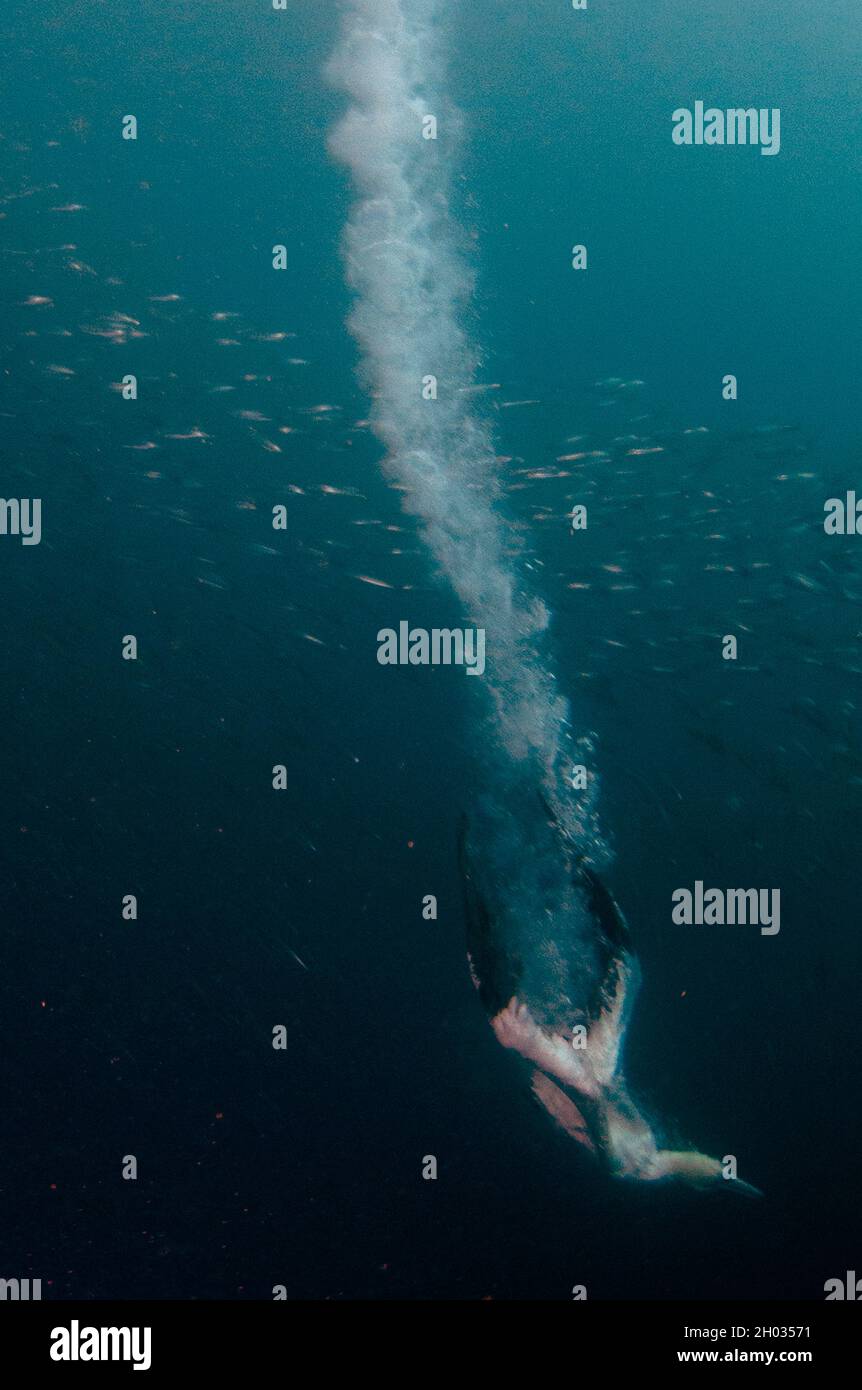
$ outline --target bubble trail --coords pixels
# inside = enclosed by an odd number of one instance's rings
[[[437,39],[447,7],[442,0],[345,0],[342,39],[328,67],[328,77],[348,94],[350,105],[329,141],[334,155],[350,169],[357,194],[343,241],[348,278],[356,297],[349,324],[361,348],[363,377],[372,400],[371,426],[388,451],[384,467],[420,523],[426,544],[474,623],[486,629],[487,672],[497,756],[484,758],[485,784],[462,829],[459,842],[471,974],[498,1041],[531,1065],[533,1094],[555,1121],[618,1176],[653,1182],[675,1177],[701,1187],[726,1177],[721,1161],[694,1150],[669,1148],[628,1091],[622,1049],[640,976],[626,921],[594,869],[609,858],[594,812],[595,777],[588,792],[573,795],[568,775],[590,742],[572,739],[567,701],[560,695],[545,647],[549,614],[524,581],[524,555],[501,507],[502,491],[490,428],[476,406],[478,353],[463,327],[473,284],[450,203],[450,164],[459,121],[445,97]],[[422,396],[427,377],[437,378],[437,399]],[[425,138],[430,117],[436,118],[438,139]],[[758,1190],[735,1180],[735,1190],[752,1196]]]
[[[373,398],[371,427],[389,451],[383,469],[403,490],[405,508],[420,520],[426,544],[471,618],[486,630],[489,655],[485,679],[491,697],[499,752],[541,786],[562,829],[582,839],[591,803],[582,797],[577,811],[568,793],[565,774],[573,760],[567,706],[543,651],[548,610],[524,582],[518,557],[521,542],[498,508],[502,494],[491,431],[474,406],[478,353],[462,326],[474,281],[460,246],[462,235],[450,211],[450,165],[461,125],[445,95],[437,36],[442,6],[423,0],[345,0],[342,39],[327,68],[328,80],[348,94],[350,107],[330,136],[330,150],[350,171],[357,194],[343,240],[348,282],[357,295],[348,325],[361,347],[363,381]],[[438,399],[423,399],[423,378],[437,377]],[[439,139],[423,138],[423,120],[436,117]]]

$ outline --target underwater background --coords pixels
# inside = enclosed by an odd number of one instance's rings
[[[458,668],[381,668],[375,634],[399,623],[458,627],[466,618],[382,471],[350,333],[341,240],[353,193],[326,145],[345,100],[321,75],[339,34],[338,4],[295,0],[281,13],[262,0],[16,3],[4,11],[0,216],[3,496],[43,498],[41,545],[0,536],[2,955],[0,962],[0,1277],[42,1278],[44,1298],[269,1298],[280,1283],[290,1298],[568,1298],[579,1283],[596,1299],[814,1298],[859,1261],[859,945],[856,869],[862,802],[862,572],[857,537],[824,534],[823,502],[858,485],[860,249],[857,88],[862,28],[851,0],[815,10],[802,1],[593,3],[581,14],[560,0],[451,2],[439,14],[449,96],[464,116],[454,208],[478,280],[468,328],[483,352],[477,406],[493,429],[506,503],[553,621],[549,639],[576,733],[595,733],[602,828],[614,851],[608,878],[633,930],[644,979],[626,1047],[631,1086],[681,1143],[736,1157],[763,1199],[610,1182],[540,1111],[487,1025],[467,973],[456,835],[486,758],[479,697]],[[782,152],[673,146],[670,113],[695,102],[781,108]],[[695,883],[781,888],[781,932],[672,925],[670,893]],[[719,659],[724,632],[740,634],[740,660]],[[583,500],[590,529],[573,536],[567,516]],[[572,272],[571,245],[589,245],[589,272]],[[128,371],[140,381],[134,404],[114,388]],[[725,372],[739,376],[739,401],[721,400]],[[138,141],[120,139],[127,112],[139,118]],[[120,659],[126,633],[138,636],[138,661]],[[273,271],[271,246],[285,243],[289,268]],[[138,921],[121,918],[126,893],[138,896]],[[273,765],[288,767],[287,791],[272,790]],[[287,531],[271,528],[275,504],[288,506]],[[438,1181],[421,1180],[426,1154],[438,1158]],[[438,896],[438,921],[420,915],[427,893]],[[138,1181],[121,1179],[128,1154],[138,1157]]]

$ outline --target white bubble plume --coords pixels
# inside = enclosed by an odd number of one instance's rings
[[[561,828],[582,839],[589,811],[583,798],[577,815],[565,790],[572,761],[567,707],[544,655],[541,635],[549,622],[546,608],[524,585],[517,538],[498,509],[500,494],[491,431],[475,409],[476,352],[462,327],[473,279],[458,245],[462,237],[449,211],[450,166],[459,121],[443,95],[437,41],[441,6],[428,0],[345,0],[342,39],[328,67],[328,78],[349,95],[350,107],[330,137],[331,151],[351,172],[358,197],[352,208],[343,243],[348,279],[357,296],[348,325],[361,346],[363,375],[373,399],[372,426],[389,452],[383,467],[404,491],[404,506],[421,521],[425,541],[474,624],[487,629],[487,682],[492,698],[496,730],[510,766],[532,764]],[[423,400],[421,383],[428,374],[438,379],[438,399]],[[423,118],[436,116],[439,139],[423,139]]]

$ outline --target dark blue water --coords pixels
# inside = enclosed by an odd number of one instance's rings
[[[612,1183],[548,1123],[485,1022],[466,970],[455,829],[488,765],[481,701],[459,669],[379,667],[375,636],[383,625],[456,626],[465,618],[380,469],[381,449],[365,427],[339,244],[352,193],[324,144],[343,103],[319,73],[336,40],[337,9],[294,0],[286,14],[249,2],[13,5],[4,21],[2,426],[4,496],[43,498],[43,542],[30,548],[0,536],[5,715],[0,724],[3,914],[2,1277],[41,1277],[55,1298],[269,1298],[278,1283],[294,1298],[566,1298],[582,1282],[592,1298],[815,1298],[859,1258],[856,865],[862,782],[859,538],[823,535],[823,500],[857,485],[858,159],[850,91],[861,44],[855,6],[720,2],[701,14],[678,0],[644,6],[449,6],[450,94],[466,115],[457,214],[473,241],[478,287],[471,329],[479,341],[507,500],[554,618],[551,644],[576,731],[596,732],[603,827],[615,850],[610,879],[633,928],[645,982],[627,1046],[632,1084],[680,1143],[735,1155],[763,1200]],[[782,151],[674,148],[669,112],[695,101],[782,107]],[[781,887],[782,932],[671,926],[670,893],[695,881]],[[590,531],[572,538],[565,512],[588,499]],[[720,661],[720,634],[740,632],[740,661]],[[110,389],[128,371],[139,377],[136,403]],[[589,273],[572,274],[568,249],[590,247]],[[739,374],[739,402],[720,400],[724,372]],[[288,271],[271,270],[274,243],[289,246]],[[126,113],[139,116],[138,141],[119,138]],[[439,897],[439,920],[422,920],[424,894]],[[127,633],[138,636],[138,662],[120,659]],[[272,791],[273,765],[288,767],[287,791]],[[138,921],[121,919],[126,893],[138,896]],[[138,1157],[138,1181],[122,1180],[124,1155]],[[287,531],[270,526],[275,504],[288,506]],[[439,1161],[437,1182],[420,1178],[426,1154]],[[643,386],[599,389],[608,376]]]

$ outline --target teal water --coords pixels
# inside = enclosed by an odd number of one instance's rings
[[[4,718],[3,1170],[6,1274],[43,1278],[55,1297],[268,1297],[279,1282],[295,1297],[565,1297],[581,1281],[595,1298],[815,1297],[856,1260],[858,936],[853,927],[860,782],[857,538],[823,535],[823,502],[857,484],[858,171],[852,91],[861,38],[853,6],[769,5],[592,5],[584,16],[559,3],[445,5],[439,23],[450,97],[464,114],[453,205],[478,282],[467,329],[482,351],[480,413],[494,431],[506,512],[517,525],[528,575],[553,616],[548,644],[576,732],[595,733],[602,827],[614,850],[610,879],[634,932],[645,979],[628,1046],[631,1081],[680,1142],[737,1155],[763,1201],[611,1184],[542,1117],[482,1018],[465,966],[455,828],[488,767],[484,722],[460,670],[378,667],[375,633],[403,618],[427,628],[467,621],[382,467],[357,369],[340,244],[353,193],[325,142],[345,103],[320,73],[337,40],[337,9],[295,0],[287,13],[229,0],[199,9],[156,0],[133,6],[13,6],[8,14],[2,132],[4,496],[43,498],[43,542],[34,548],[2,536]],[[781,887],[782,933],[671,926],[670,893],[695,881]],[[782,108],[782,153],[672,146],[669,113],[696,101]],[[566,516],[576,500],[590,504],[590,530],[573,537]],[[718,637],[740,632],[741,660],[720,662]],[[130,370],[140,378],[136,403],[109,388]],[[570,246],[589,245],[589,272],[570,270]],[[721,401],[723,373],[739,374],[739,401]],[[139,638],[138,663],[120,661],[122,635]],[[119,139],[125,113],[139,115],[138,142]],[[122,922],[120,899],[138,895],[139,921]],[[271,270],[273,243],[289,246],[288,270]],[[441,903],[436,924],[420,917],[424,893]],[[272,531],[271,506],[288,506],[287,532]],[[288,767],[287,792],[271,791],[273,764]],[[427,1153],[440,1161],[436,1184],[419,1177]],[[136,1184],[119,1176],[128,1153],[140,1160]]]

